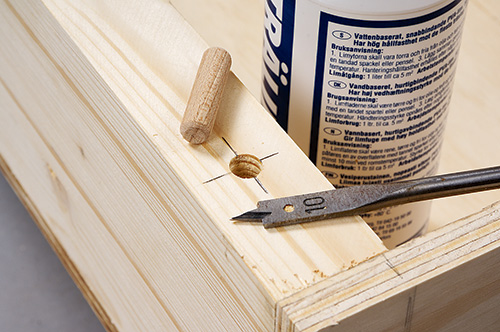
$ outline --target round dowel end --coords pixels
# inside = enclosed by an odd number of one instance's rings
[[[185,140],[192,144],[201,144],[205,142],[209,138],[211,132],[211,128],[207,128],[206,126],[201,126],[191,123],[182,123],[180,129],[181,134]]]

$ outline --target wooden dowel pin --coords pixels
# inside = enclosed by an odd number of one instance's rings
[[[223,92],[231,66],[231,56],[226,50],[217,47],[213,47],[206,50],[203,55],[187,105],[180,128],[181,135],[189,142],[193,144],[200,144],[205,142],[208,138],[213,128],[215,121],[218,109],[222,99]]]

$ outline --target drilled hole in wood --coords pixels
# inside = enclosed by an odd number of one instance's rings
[[[285,212],[289,213],[293,212],[295,208],[294,209],[294,205],[290,204],[288,204],[284,206],[283,209]]]
[[[233,157],[229,164],[229,170],[235,175],[241,178],[254,178],[258,176],[262,169],[262,164],[261,160],[257,157],[253,155],[247,154],[240,154]]]

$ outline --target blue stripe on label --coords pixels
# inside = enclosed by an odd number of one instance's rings
[[[325,63],[326,45],[328,29],[328,24],[331,22],[351,26],[367,28],[377,28],[381,29],[385,28],[406,27],[427,22],[436,18],[448,12],[461,3],[464,0],[456,0],[434,12],[414,18],[390,21],[371,21],[347,18],[321,12],[320,17],[317,53],[317,59],[313,97],[312,114],[312,120],[310,140],[310,148],[309,157],[315,164],[317,160],[319,127],[321,111],[321,104],[323,89],[323,75],[325,68]]]
[[[274,116],[280,125],[287,131],[290,95],[290,80],[294,31],[295,0],[266,0],[265,17],[264,47],[263,56],[264,64],[263,69],[262,102],[266,107]]]
[[[354,19],[346,18],[324,13],[328,18],[331,22],[347,25],[359,27],[372,28],[383,28],[406,27],[422,23],[429,21],[442,15],[449,11],[455,7],[463,1],[461,0],[456,0],[444,7],[436,11],[419,17],[407,19],[398,20],[390,21],[370,21]]]

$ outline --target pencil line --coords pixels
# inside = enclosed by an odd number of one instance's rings
[[[227,140],[223,137],[221,137],[222,139],[232,152],[237,156],[238,154],[232,147]]]
[[[221,175],[220,175],[210,179],[203,182],[202,184],[205,184],[213,181],[223,177],[224,176],[231,174],[232,173],[226,173]]]
[[[254,178],[255,180],[263,190],[267,195],[268,193],[268,192],[261,182],[257,177]]]
[[[403,278],[401,274],[399,273],[395,267],[388,259],[385,254],[382,254],[382,255],[385,259],[386,263],[399,277]]]
[[[276,153],[273,153],[267,156],[260,158],[260,160],[261,162],[266,159],[270,158],[280,153],[278,152],[274,152]]]

